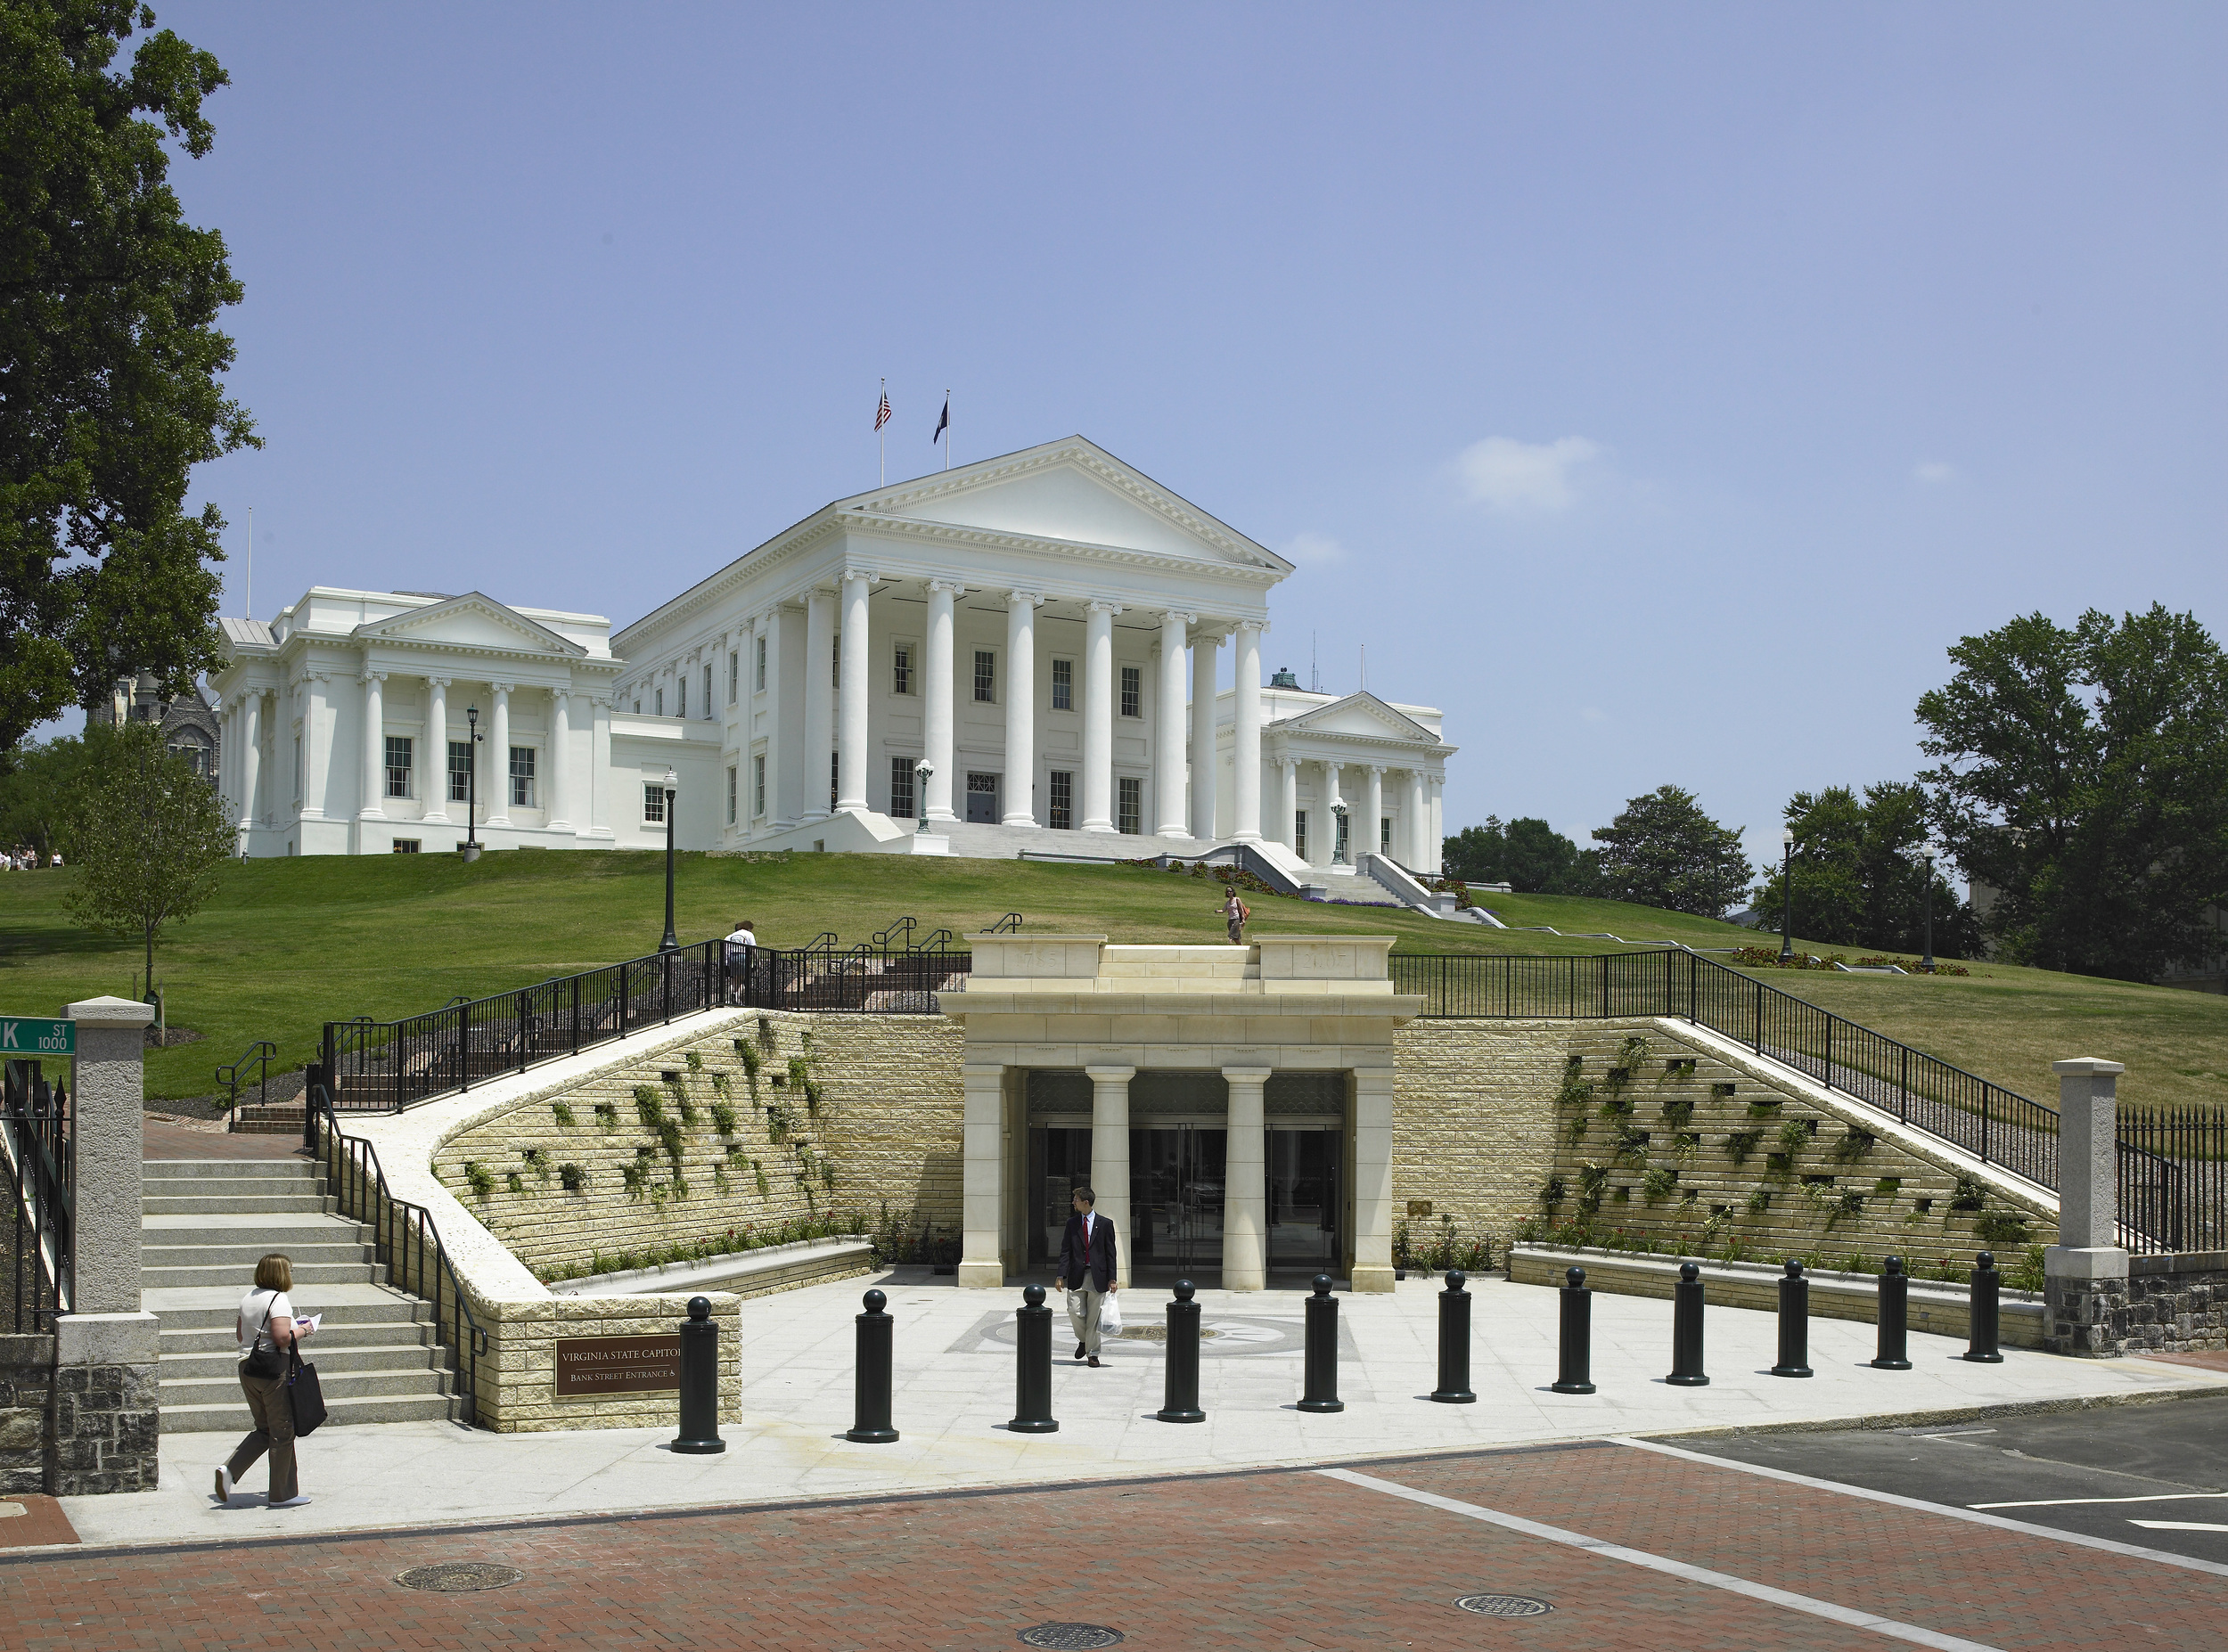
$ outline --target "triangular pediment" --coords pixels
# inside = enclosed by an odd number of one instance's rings
[[[1376,740],[1395,739],[1438,747],[1441,742],[1438,735],[1368,691],[1362,691],[1296,716],[1282,719],[1269,727],[1293,732],[1353,735]]]
[[[476,591],[356,627],[352,634],[359,640],[540,655],[568,658],[586,658],[587,650],[545,626]]]
[[[1210,564],[1290,572],[1292,565],[1078,436],[840,502],[838,510],[954,526],[958,528],[1124,550]]]

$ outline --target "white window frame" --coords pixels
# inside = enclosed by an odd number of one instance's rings
[[[890,640],[889,656],[890,691],[893,698],[918,698],[920,694],[922,645],[918,640],[908,637],[895,637]],[[905,687],[897,686],[900,653],[904,656]]]
[[[970,650],[970,704],[996,705],[1001,703],[1000,689],[1003,675],[998,650],[994,647],[976,646]],[[982,694],[981,674],[982,663],[986,658],[989,661],[991,693],[987,697]]]
[[[766,758],[764,752],[753,754],[753,804],[752,819],[762,820],[766,813]]]
[[[385,735],[383,739],[384,776],[383,796],[388,798],[408,800],[414,797],[414,741],[408,736]],[[400,787],[397,790],[397,766],[394,761],[397,746],[401,748]]]
[[[726,824],[731,827],[736,824],[737,810],[738,769],[736,765],[731,765],[726,767]]]
[[[1118,716],[1142,720],[1145,715],[1145,672],[1143,665],[1119,664],[1116,672],[1116,707]],[[1134,678],[1134,710],[1123,709],[1123,703]]]
[[[536,800],[540,768],[537,755],[538,747],[529,742],[524,745],[512,744],[507,754],[504,781],[512,808],[537,808],[542,806]],[[522,752],[528,759],[528,772],[525,776],[528,795],[521,799],[518,795],[520,775],[515,773],[516,759]]]
[[[1048,710],[1072,713],[1076,709],[1074,687],[1076,661],[1069,658],[1056,656],[1052,658],[1047,675],[1048,693]],[[1063,685],[1068,691],[1068,703],[1064,706],[1060,703],[1059,691]],[[1061,669],[1066,667],[1066,683],[1061,682]]]
[[[767,637],[761,633],[755,638],[754,693],[763,693],[766,689]]]
[[[656,826],[661,829],[667,826],[664,789],[661,781],[645,781],[643,784],[643,823],[646,826]]]

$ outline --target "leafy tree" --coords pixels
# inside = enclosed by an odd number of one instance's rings
[[[1612,898],[1716,919],[1744,894],[1754,871],[1741,849],[1738,831],[1720,826],[1701,811],[1693,795],[1669,784],[1631,800],[1609,827],[1595,830],[1592,835],[1600,845],[1602,893]]]
[[[1793,935],[1831,945],[1920,950],[1924,945],[1926,871],[1921,854],[1928,836],[1925,793],[1916,783],[1884,782],[1865,787],[1861,797],[1850,787],[1794,794],[1783,814],[1796,838],[1791,864]],[[1935,949],[1952,958],[1977,951],[1978,936],[1969,910],[1937,870],[1933,906]],[[1754,928],[1776,932],[1784,917],[1786,887],[1780,867],[1773,866],[1755,898]]]
[[[217,61],[164,29],[141,41],[126,72],[110,68],[126,37],[153,24],[152,12],[133,0],[0,0],[0,740],[3,749],[72,702],[91,705],[120,675],[148,668],[175,691],[212,667],[222,518],[212,505],[190,517],[183,507],[191,467],[257,441],[249,415],[218,384],[233,358],[233,341],[213,325],[221,310],[242,298],[220,234],[186,224],[168,180],[168,137],[198,158],[214,138],[201,101],[227,81]]]
[[[1490,815],[1483,825],[1470,827],[1443,841],[1442,865],[1446,874],[1468,881],[1508,882],[1515,892],[1590,895],[1598,892],[1600,858],[1596,850],[1583,850],[1541,819],[1525,816],[1504,823]]]
[[[11,850],[29,846],[45,860],[60,844],[73,793],[84,776],[93,750],[110,732],[97,724],[89,728],[86,738],[63,737],[17,751],[0,777],[0,848]]]
[[[2116,620],[2092,609],[2069,630],[2036,612],[1949,649],[1957,675],[1918,701],[1922,750],[1940,762],[1922,774],[1937,833],[1975,885],[1996,892],[1981,924],[2019,962],[2134,980],[2151,980],[2170,965],[2208,958],[2219,945],[2205,909],[2228,902],[2228,658],[2191,614],[2172,614],[2158,605]]]
[[[152,988],[155,945],[165,924],[189,919],[215,890],[219,871],[237,849],[237,830],[208,779],[163,750],[160,732],[150,725],[130,724],[106,732],[102,756],[76,790],[64,837],[65,858],[78,868],[64,904],[73,920],[97,931],[143,940],[146,981]]]

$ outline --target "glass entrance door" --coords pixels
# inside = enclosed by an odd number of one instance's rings
[[[1269,1269],[1316,1269],[1339,1263],[1342,1133],[1325,1128],[1272,1128],[1266,1132],[1266,1190]]]
[[[1178,1125],[1131,1131],[1132,1275],[1149,1268],[1195,1272],[1221,1269],[1227,1136],[1226,1128]]]

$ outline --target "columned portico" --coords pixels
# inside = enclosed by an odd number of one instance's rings
[[[1003,824],[1030,829],[1038,825],[1034,800],[1036,687],[1035,663],[1035,616],[1044,599],[1035,591],[1013,590],[1007,593],[1005,743],[1004,777],[1005,804]]]

